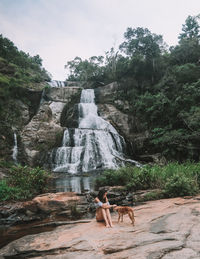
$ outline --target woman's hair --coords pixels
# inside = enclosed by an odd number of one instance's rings
[[[100,201],[105,203],[106,201],[105,197],[104,199],[104,194],[108,191],[105,189],[101,189],[98,194],[97,196]]]

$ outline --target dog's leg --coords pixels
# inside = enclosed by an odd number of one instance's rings
[[[120,220],[120,213],[118,211],[118,224]]]
[[[128,212],[129,218],[130,218],[133,225],[134,225],[134,221],[135,221],[134,217],[134,213],[132,212]]]
[[[123,213],[121,213],[121,222],[123,222]]]
[[[132,211],[133,224],[133,226],[135,222],[134,211]]]

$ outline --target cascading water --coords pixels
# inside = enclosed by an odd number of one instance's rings
[[[13,150],[12,157],[15,163],[19,162],[17,160],[18,151],[17,140],[17,136],[15,132],[14,134],[14,145]]]
[[[83,172],[87,172],[95,170],[108,168],[113,169],[123,165],[123,159],[123,155],[125,146],[125,142],[122,136],[120,136],[111,124],[100,117],[97,112],[97,107],[94,101],[95,98],[93,89],[82,90],[79,106],[79,127],[74,129],[66,129],[63,136],[62,147],[53,150],[52,155],[52,166],[54,172],[67,172],[73,174]]]
[[[48,83],[51,87],[62,88],[60,87],[65,87],[65,85],[64,81],[52,80],[52,81]]]

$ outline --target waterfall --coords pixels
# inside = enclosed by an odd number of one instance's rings
[[[100,117],[97,112],[97,107],[94,100],[95,98],[93,89],[82,90],[80,102],[78,105],[79,115],[79,127],[74,129],[66,129],[63,136],[62,146],[53,150],[51,158],[53,170],[55,172],[67,172],[73,174],[81,172],[87,172],[99,169],[115,169],[123,165],[123,155],[125,147],[125,142],[122,136],[119,135],[116,130],[111,124]]]
[[[65,82],[64,81],[52,80],[52,81],[48,83],[51,87],[62,88],[60,87],[65,87]]]
[[[45,89],[43,89],[42,92],[40,102],[39,108],[44,102],[45,100],[44,96],[45,98]]]
[[[17,160],[18,151],[17,140],[17,136],[15,132],[14,133],[14,145],[13,150],[12,157],[15,163],[19,162]]]

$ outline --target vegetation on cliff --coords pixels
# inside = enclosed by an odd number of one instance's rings
[[[68,80],[85,80],[91,83],[92,81],[94,87],[103,85],[115,81],[119,82],[120,88],[120,95],[116,97],[129,102],[129,114],[136,117],[140,120],[143,131],[148,131],[150,136],[145,144],[152,153],[162,153],[168,160],[175,159],[173,160],[183,161],[187,159],[198,161],[200,156],[200,123],[199,119],[200,113],[199,103],[200,97],[200,33],[199,16],[188,16],[178,37],[179,41],[177,45],[169,48],[163,41],[162,36],[152,33],[146,28],[128,28],[124,35],[124,40],[117,50],[112,49],[106,53],[105,57],[92,57],[86,61],[78,57],[67,63],[66,67],[68,67],[71,73]]]
[[[19,86],[29,88],[37,88],[36,84],[39,83],[50,80],[49,74],[47,72],[42,66],[42,60],[39,55],[33,56],[33,57],[17,48],[12,41],[0,35],[0,78],[1,94],[3,94],[2,88],[8,87]]]
[[[1,101],[0,106],[0,116],[2,116],[5,108],[8,104],[10,99],[19,98],[26,99],[26,96],[19,96],[20,89],[21,87],[30,89],[41,90],[44,86],[46,81],[50,81],[50,77],[46,70],[42,66],[42,60],[39,55],[34,56],[32,57],[24,52],[19,50],[14,44],[13,42],[6,38],[0,35],[0,97]]]
[[[28,122],[37,111],[41,96],[41,90],[46,86],[46,81],[50,80],[49,74],[47,72],[42,66],[42,60],[39,55],[34,56],[32,57],[24,52],[19,50],[12,41],[0,35],[0,157],[3,157],[8,160],[11,158],[11,148],[13,144],[13,130],[20,130],[23,125]],[[34,92],[29,89],[39,90]]]

